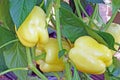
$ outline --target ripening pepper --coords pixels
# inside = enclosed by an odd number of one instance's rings
[[[107,30],[105,31],[109,33],[114,37],[115,41],[116,42],[120,44],[120,25],[115,23],[111,23],[111,24]],[[119,46],[116,45],[114,46],[117,51],[119,47]]]
[[[41,45],[43,44],[38,44],[36,50],[36,56],[38,56],[42,54],[46,54],[46,56],[44,60],[41,59],[35,62],[38,64],[41,71],[46,72],[61,71],[65,70],[64,69],[64,64],[62,58],[58,58],[58,53],[59,51],[57,39],[53,38],[49,38],[49,39],[48,43]],[[63,47],[64,49],[69,50],[70,48],[69,44],[64,40],[62,41]]]
[[[38,42],[43,44],[47,42],[49,37],[48,36],[48,32],[46,26],[46,15],[42,9],[42,8],[35,6],[25,20],[18,29],[19,30],[16,30],[17,35],[20,41],[24,46],[31,47],[35,46]]]
[[[82,36],[84,37],[80,37],[75,41],[74,46],[69,52],[69,57],[71,60],[76,66],[79,71],[92,74],[101,74],[105,72],[107,66],[111,65],[112,63],[112,54],[110,49],[102,44],[99,43],[94,39],[88,36]]]

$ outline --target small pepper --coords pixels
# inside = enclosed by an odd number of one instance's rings
[[[46,15],[42,9],[42,8],[35,6],[32,10],[28,16],[22,24],[18,29],[18,31],[16,30],[17,35],[20,41],[24,46],[31,47],[35,46],[38,42],[43,44],[47,42],[49,37],[48,36],[48,32],[46,26]]]
[[[84,37],[80,37],[75,41],[74,46],[70,51],[69,53],[69,57],[71,60],[76,66],[79,71],[92,74],[101,74],[105,72],[107,66],[110,66],[112,63],[112,54],[110,49],[102,44],[99,43],[94,39],[88,36],[82,36]]]
[[[46,54],[45,60],[39,59],[41,60],[36,61],[36,62],[39,66],[41,71],[46,72],[61,71],[65,70],[64,69],[64,64],[62,58],[58,58],[58,55],[59,51],[57,39],[53,38],[49,38],[49,39],[48,43],[44,44],[45,45],[39,44],[37,45],[36,52],[36,56],[38,56],[42,54]],[[62,41],[63,47],[64,49],[69,50],[70,48],[69,44],[64,40]]]

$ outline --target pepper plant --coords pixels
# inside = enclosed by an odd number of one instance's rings
[[[120,0],[112,0],[112,3],[107,4],[102,0],[69,0],[69,3],[67,3],[63,0],[19,0],[21,1],[15,0],[1,0],[0,3],[0,59],[0,75],[5,75],[11,71],[17,78],[17,80],[56,80],[96,80],[95,75],[96,76],[102,75],[97,80],[100,80],[103,76],[102,80],[120,80],[120,70],[119,60],[113,55],[118,51],[120,43],[120,25],[116,23],[112,23],[120,7]],[[110,19],[107,23],[104,23],[99,13],[98,9],[99,4],[111,5],[112,9],[112,15]]]

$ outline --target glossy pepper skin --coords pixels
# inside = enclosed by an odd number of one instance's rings
[[[48,43],[47,43],[43,45],[40,44],[40,46],[38,43],[36,51],[36,56],[43,54],[46,54],[45,60],[39,60],[35,62],[40,65],[39,66],[39,67],[41,71],[46,72],[61,71],[65,70],[64,69],[64,64],[62,58],[59,59],[58,57],[58,53],[59,51],[57,39],[53,38],[49,38],[49,39]],[[69,50],[70,48],[69,44],[64,40],[62,41],[63,47],[64,49]]]
[[[112,55],[111,50],[107,48],[107,47],[102,44],[99,43],[94,39],[88,36],[82,36],[84,37],[80,37],[75,41],[74,46],[69,52],[69,57],[71,60],[76,66],[78,70],[86,73],[95,74],[101,74],[105,72],[107,66],[111,65],[112,63]]]
[[[46,15],[42,9],[42,8],[35,6],[32,10],[28,16],[18,29],[16,32],[18,37],[20,41],[23,45],[28,47],[32,47],[36,45],[37,42],[38,44],[38,42],[43,44],[47,42],[49,37],[48,36],[48,32],[46,26]]]
[[[109,28],[105,31],[109,33],[114,37],[115,41],[116,42],[120,44],[120,25],[115,23],[111,23],[111,26],[110,24]],[[119,46],[115,45],[115,49],[118,50]]]

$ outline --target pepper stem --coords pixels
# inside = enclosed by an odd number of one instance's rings
[[[19,70],[28,70],[28,68],[12,68],[7,70],[6,70],[0,73],[0,75],[3,75],[9,72]]]
[[[58,42],[59,50],[62,50],[63,49],[62,42],[61,34],[60,23],[59,11],[60,5],[60,0],[58,0],[56,1],[55,12],[56,24],[57,34],[57,38]],[[66,77],[67,79],[65,80],[71,80],[71,71],[69,66],[70,66],[68,62],[65,60],[63,60],[65,64]],[[65,57],[62,58],[65,59]]]
[[[0,46],[0,49],[8,45],[17,41],[19,40],[17,39],[13,40],[12,40],[8,42],[7,42],[4,44]]]
[[[30,48],[26,47],[26,51],[28,63],[29,69],[31,69],[35,74],[36,72],[36,76],[37,75],[43,80],[49,80],[36,68],[32,61],[32,60],[30,52]]]

